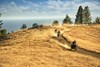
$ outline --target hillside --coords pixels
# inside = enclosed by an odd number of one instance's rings
[[[15,32],[7,35],[7,39],[0,41],[0,67],[96,67],[100,66],[100,57],[92,56],[93,53],[94,54],[96,55],[96,52],[99,56],[100,54],[100,27],[99,25],[97,26],[75,26],[51,27],[47,27],[35,29],[26,29]],[[55,29],[57,29],[61,31],[62,34],[63,32],[64,37],[70,41],[76,40],[79,47],[86,49],[84,53],[80,51],[71,51],[61,47],[60,45],[63,44],[64,40],[60,38],[56,38],[55,40],[52,36],[57,35],[54,32]],[[85,52],[89,53],[91,54],[86,54]],[[87,52],[90,51],[92,51],[91,52]],[[90,53],[92,52],[92,54]]]
[[[76,40],[79,46],[86,49],[93,51],[98,52],[100,53],[100,44],[99,46],[100,42],[100,25],[97,25],[93,26],[78,26],[68,27],[66,28],[70,30],[69,31],[65,31],[64,34],[65,37],[71,40]]]

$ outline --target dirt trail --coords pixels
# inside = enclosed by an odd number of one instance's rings
[[[85,49],[78,46],[76,51],[72,51],[75,52],[82,54],[88,55],[94,57],[98,59],[100,59],[100,53],[99,53]],[[70,46],[71,42],[70,42],[63,36],[59,36],[61,37],[51,37],[54,39],[60,42],[62,44],[58,44],[64,49],[69,50],[71,51]]]

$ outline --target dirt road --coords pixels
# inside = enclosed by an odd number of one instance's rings
[[[100,59],[100,53],[99,53],[85,49],[78,46],[76,51],[73,51],[74,52],[82,54],[87,55],[94,57],[98,59]],[[65,39],[65,37],[61,35],[62,36],[56,37],[51,37],[54,39],[60,42],[62,44],[59,44],[62,48],[67,50],[72,51],[71,49],[70,46],[71,42],[68,41],[66,37]]]

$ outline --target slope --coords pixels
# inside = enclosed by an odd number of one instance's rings
[[[60,44],[62,43],[58,41],[53,39],[52,37],[55,27],[54,28],[52,27],[43,27],[45,28],[33,29],[27,29],[18,31],[7,35],[7,39],[0,41],[0,67],[74,67],[72,66],[77,67],[98,67],[96,66],[100,65],[100,60],[92,56],[88,55],[75,52],[63,49],[61,48],[63,47],[59,47],[59,43]]]

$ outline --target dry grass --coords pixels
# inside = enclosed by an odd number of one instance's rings
[[[79,46],[84,48],[90,50],[98,52],[100,52],[100,25],[96,25],[98,26],[81,26],[69,27],[65,27],[71,30],[67,32],[68,31],[65,31],[64,36],[66,36],[66,38],[69,38],[67,39],[74,41],[72,40],[76,40]]]
[[[1,41],[0,45],[2,45],[9,44],[6,46],[0,46],[0,67],[98,67],[99,63],[100,63],[100,59],[95,58],[91,56],[80,54],[75,52],[62,49],[58,44],[62,44],[61,43],[51,38],[54,30],[56,28],[50,28],[46,27],[48,28],[38,29],[22,30],[8,35],[8,36],[10,39],[2,41]],[[87,49],[98,50],[100,48],[97,47],[100,47],[100,46],[96,45],[98,46],[91,45],[91,47],[86,47],[86,46],[90,46],[85,44],[84,46],[80,44],[79,46],[83,46],[82,47]],[[68,39],[74,38],[73,36],[73,38],[71,33],[75,30],[71,30],[74,28],[72,27],[68,27],[69,31],[71,31],[69,30],[73,31],[68,33],[67,30],[64,34],[64,35],[68,35],[71,37]],[[99,42],[95,40],[96,38],[96,37],[94,38],[95,42],[93,42],[93,43],[97,44]],[[78,36],[76,37],[74,37],[80,39],[84,40],[80,37],[81,38],[78,38]],[[65,30],[65,28],[60,28],[59,31],[60,29]],[[92,43],[92,41],[90,39],[89,41]],[[83,34],[87,36],[89,35],[85,34]],[[74,35],[78,35],[77,33]],[[94,49],[91,48],[94,47],[95,47]],[[82,41],[78,42],[80,41],[77,42],[79,43]],[[84,26],[83,28],[85,29]],[[98,48],[98,49],[95,49],[96,48]],[[86,41],[88,41],[87,39]],[[83,44],[83,41],[82,42]]]

